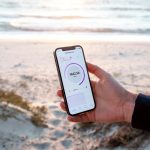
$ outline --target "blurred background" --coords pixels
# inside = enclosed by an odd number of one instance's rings
[[[87,0],[0,0],[0,36],[18,36],[23,37],[28,36],[33,36],[35,37],[40,34],[42,37],[57,38],[67,38],[65,39],[75,38],[98,39],[107,37],[111,37],[115,35],[124,35],[125,39],[129,35],[141,35],[149,38],[150,32],[150,0]]]

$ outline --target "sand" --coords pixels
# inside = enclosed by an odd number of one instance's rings
[[[146,132],[133,129],[129,125],[121,123],[117,124],[96,124],[92,123],[84,124],[77,124],[71,123],[66,120],[66,113],[62,112],[58,106],[60,100],[56,95],[56,91],[59,87],[59,84],[53,56],[53,52],[55,48],[62,46],[75,45],[80,44],[84,49],[87,61],[98,65],[110,73],[127,89],[135,92],[150,93],[150,81],[149,83],[150,75],[150,42],[126,42],[86,41],[46,41],[18,40],[6,39],[0,41],[0,90],[13,91],[18,94],[27,101],[31,102],[35,105],[43,105],[48,108],[47,119],[47,127],[37,127],[31,122],[30,118],[26,112],[17,113],[15,117],[13,116],[5,120],[0,119],[0,150],[8,149],[15,150],[43,150],[56,149],[60,150],[67,149],[85,149],[90,150],[106,148],[143,148],[149,148],[149,140],[150,134]],[[17,111],[17,109],[7,106],[6,112],[9,113],[7,110]],[[19,114],[20,119],[16,119]],[[91,76],[91,78],[96,79],[95,77]],[[0,112],[2,115],[3,108]]]

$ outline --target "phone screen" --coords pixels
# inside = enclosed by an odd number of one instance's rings
[[[84,54],[82,48],[83,47],[77,46],[74,49],[68,50],[69,49],[65,50],[61,49],[61,48],[56,50],[56,55],[58,63],[59,70],[63,87],[69,111],[70,114],[73,115],[90,110],[95,108],[95,103],[92,90],[91,87],[89,77],[87,70],[86,64],[85,63]]]

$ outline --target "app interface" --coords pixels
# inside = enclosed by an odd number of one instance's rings
[[[56,52],[56,54],[59,66],[63,84],[65,91],[67,101],[68,105],[69,111],[71,114],[75,114],[89,110],[93,108],[94,108],[94,101],[91,89],[90,83],[88,78],[88,74],[86,69],[86,65],[85,63],[83,54],[82,49],[81,47],[77,47],[73,50],[69,50],[63,51],[62,49],[58,49]]]

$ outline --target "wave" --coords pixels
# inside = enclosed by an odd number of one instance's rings
[[[68,17],[68,18],[55,19],[51,18],[52,19],[39,18],[23,17],[23,18],[12,20],[9,24],[9,28],[12,29],[20,31],[40,32],[57,32],[61,31],[74,32],[88,32],[107,33],[135,33],[146,34],[150,34],[150,30],[149,23],[143,25],[143,22],[137,22],[137,24],[136,24],[132,21],[122,20],[121,24],[120,22],[119,24],[115,18],[112,22],[112,20],[103,19],[102,21],[102,18],[100,23],[99,18],[90,18],[92,19],[86,18],[81,18],[78,16],[74,16],[73,18],[69,16]],[[7,26],[8,28],[8,23]]]
[[[64,31],[71,32],[86,32],[101,33],[130,33],[145,34],[150,34],[150,29],[121,29],[105,28],[97,28],[91,29],[93,28],[89,28],[83,27],[85,28],[79,27],[81,28],[77,28],[69,27],[71,28],[65,27],[67,28],[63,27],[65,28],[39,28],[35,27],[37,28],[25,27],[13,26],[13,28],[18,29],[23,31],[38,32],[60,32]]]
[[[72,32],[76,32],[107,33],[131,33],[150,34],[150,2],[137,0],[131,1],[130,0],[124,1],[120,0],[116,1],[104,1],[98,0],[100,1],[87,0],[84,3],[79,0],[75,0],[74,5],[63,7],[57,4],[57,0],[53,0],[53,3],[49,1],[46,3],[41,0],[37,3],[31,1],[27,2],[20,2],[19,0],[15,0],[12,5],[12,9],[9,8],[11,4],[10,0],[0,0],[0,1],[4,2],[0,4],[0,31],[5,31],[9,32],[13,31],[26,32],[24,31],[37,32],[59,32],[63,31]]]

